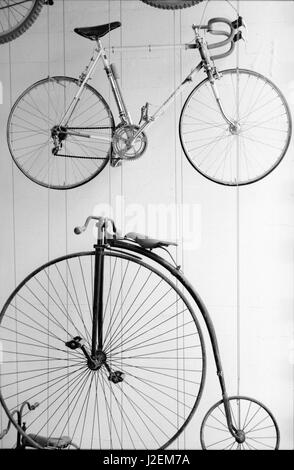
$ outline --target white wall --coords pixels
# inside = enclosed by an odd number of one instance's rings
[[[217,330],[229,393],[249,395],[262,401],[272,410],[281,429],[281,449],[293,449],[293,390],[294,386],[293,359],[294,252],[293,247],[294,162],[292,145],[280,166],[270,175],[258,183],[238,189],[220,186],[204,179],[191,168],[180,148],[177,129],[179,114],[186,92],[149,132],[149,146],[143,158],[118,168],[107,167],[101,174],[85,186],[67,192],[49,191],[32,183],[13,166],[6,142],[6,122],[11,105],[22,91],[35,81],[50,74],[78,75],[92,50],[90,42],[72,33],[74,27],[117,21],[122,21],[122,28],[112,32],[105,41],[112,49],[111,60],[117,64],[126,101],[134,118],[138,119],[141,105],[148,101],[158,105],[195,63],[194,54],[172,46],[192,40],[191,24],[201,20],[203,5],[180,12],[169,12],[151,8],[136,0],[83,0],[83,6],[76,0],[56,0],[54,7],[45,7],[35,24],[20,38],[0,48],[1,79],[4,91],[4,102],[0,105],[1,133],[0,211],[1,215],[1,278],[0,301],[1,305],[18,282],[36,266],[63,253],[86,249],[93,243],[91,233],[75,238],[72,227],[79,224],[101,204],[108,203],[115,206],[117,196],[122,196],[126,208],[135,203],[147,209],[149,204],[187,204],[190,209],[196,205],[195,220],[200,222],[195,229],[196,247],[183,246],[185,235],[180,220],[170,238],[178,238],[177,257],[190,281],[195,285],[208,307]],[[238,6],[248,26],[247,44],[239,43],[239,65],[264,73],[281,88],[293,109],[294,99],[293,58],[292,47],[294,6],[292,1],[241,1]],[[186,447],[200,449],[198,428],[203,416],[210,406],[221,398],[211,354],[209,354],[208,377],[203,399],[195,416],[186,431]],[[205,16],[226,15],[233,17],[230,8],[221,1],[211,1]],[[110,90],[100,69],[92,83],[108,100]],[[119,208],[115,216],[131,228],[132,220],[130,212],[122,213]],[[157,228],[147,221],[146,226],[133,226],[138,231],[156,234]],[[223,61],[222,68],[236,65],[237,58],[236,54]]]

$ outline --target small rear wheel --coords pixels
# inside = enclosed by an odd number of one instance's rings
[[[222,400],[213,405],[204,417],[201,427],[200,435],[202,448],[208,450],[277,450],[279,446],[280,435],[278,426],[275,419],[270,411],[261,403],[257,400],[242,396],[229,397],[229,402],[231,410],[233,425],[237,430],[240,438],[238,440],[229,432],[224,406],[224,401]]]

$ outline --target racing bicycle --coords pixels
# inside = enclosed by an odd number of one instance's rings
[[[284,96],[274,83],[257,72],[237,67],[219,72],[214,62],[231,54],[242,35],[243,20],[240,16],[234,21],[224,18],[211,18],[206,25],[193,25],[195,38],[186,48],[200,53],[201,60],[176,89],[151,116],[148,101],[141,109],[140,124],[134,124],[123,97],[118,80],[119,76],[115,64],[110,64],[101,38],[121,25],[120,21],[93,27],[76,28],[75,32],[83,37],[96,43],[90,62],[77,79],[64,76],[47,77],[35,83],[23,92],[12,107],[7,124],[7,136],[10,153],[16,165],[33,182],[51,189],[69,189],[77,187],[89,181],[101,172],[109,161],[112,166],[118,166],[121,162],[135,160],[143,155],[147,147],[146,129],[157,120],[185,86],[191,84],[194,74],[202,70],[206,76],[192,91],[184,103],[179,120],[179,135],[183,150],[190,164],[203,176],[214,182],[229,186],[244,185],[258,181],[274,170],[284,157],[290,143],[292,126],[290,110]],[[102,61],[118,111],[119,122],[115,124],[111,109],[101,94],[89,84],[97,65]],[[208,44],[207,35],[221,36],[226,39]],[[211,55],[211,51],[216,48],[223,48],[219,54]]]

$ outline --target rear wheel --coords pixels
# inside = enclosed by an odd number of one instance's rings
[[[229,397],[233,425],[238,432],[239,438],[238,440],[233,437],[228,428],[223,399],[215,404],[207,413],[201,425],[201,444],[203,449],[210,450],[277,450],[279,447],[280,433],[275,419],[270,411],[263,404],[256,400],[242,396]]]
[[[30,179],[37,184],[54,189],[72,189],[89,181],[102,171],[109,159],[112,146],[111,142],[114,128],[114,121],[110,108],[102,96],[93,88],[86,83],[78,102],[70,118],[64,126],[60,125],[63,117],[70,106],[79,89],[79,81],[69,77],[58,76],[39,81],[23,92],[14,105],[9,116],[7,128],[7,136],[9,149],[13,159],[20,170]],[[85,135],[80,137],[79,132]]]
[[[21,35],[34,23],[42,8],[45,0],[28,0],[24,1],[20,0],[0,0],[0,44],[6,43],[15,39]]]

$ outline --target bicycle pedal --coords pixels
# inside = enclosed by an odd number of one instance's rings
[[[108,379],[112,382],[116,384],[122,382],[124,380],[125,374],[123,372],[119,371],[113,371],[115,372],[110,372]]]
[[[65,345],[71,349],[74,350],[82,347],[84,342],[81,337],[77,336],[71,340],[67,342],[65,342]]]

